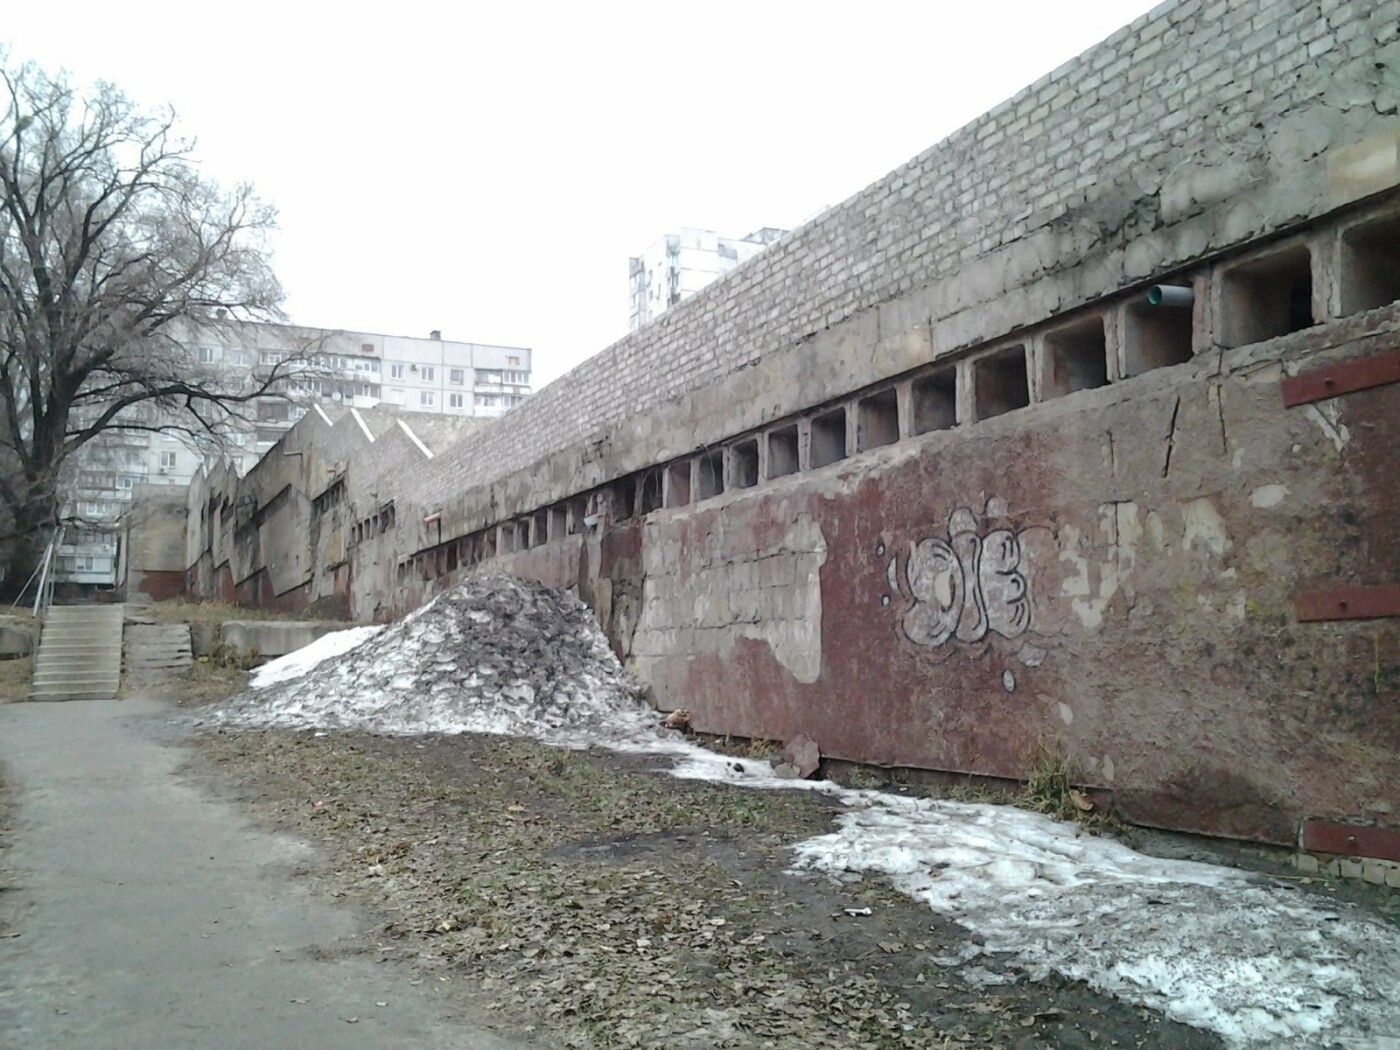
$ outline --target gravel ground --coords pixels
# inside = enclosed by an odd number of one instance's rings
[[[1061,979],[972,987],[959,972],[936,964],[968,935],[874,878],[847,882],[784,874],[791,844],[831,828],[833,802],[809,793],[747,790],[656,775],[657,759],[558,750],[527,740],[490,736],[377,737],[359,732],[222,731],[197,735],[194,767],[232,787],[265,823],[319,841],[331,863],[308,876],[382,917],[377,950],[417,962],[425,979],[449,977],[469,1010],[497,1018],[502,1029],[570,1047],[803,1047],[944,1048],[1215,1047],[1216,1038]],[[846,908],[871,908],[870,916],[849,916]]]

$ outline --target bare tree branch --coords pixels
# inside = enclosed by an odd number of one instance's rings
[[[151,409],[163,429],[218,435],[244,416],[243,407],[318,369],[310,355],[294,357],[236,384],[198,365],[196,344],[219,325],[280,318],[281,289],[270,268],[264,239],[275,226],[275,214],[247,185],[225,190],[199,175],[191,162],[192,144],[180,135],[172,112],[144,112],[110,83],[79,90],[64,75],[52,76],[32,64],[13,65],[0,49],[0,401],[0,506],[17,536],[51,527],[60,517],[61,474],[73,453],[105,431],[147,426],[131,414]]]

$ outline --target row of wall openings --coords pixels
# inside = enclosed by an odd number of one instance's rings
[[[989,419],[1029,406],[1033,401],[1059,398],[1190,361],[1195,353],[1195,289],[1189,280],[1170,281],[1042,326],[1039,339],[993,348],[966,360],[971,420]],[[803,470],[800,423],[788,422],[761,433],[617,481],[610,489],[614,522],[722,495],[727,488],[744,489]],[[1294,242],[1219,269],[1219,343],[1229,349],[1296,332],[1316,324],[1311,250],[1307,244]],[[1400,214],[1358,222],[1339,235],[1338,305],[1341,317],[1400,301]],[[807,469],[819,469],[862,452],[896,443],[904,433],[900,395],[893,385],[854,397],[854,449],[846,403],[816,410],[807,419]],[[959,365],[944,363],[928,367],[909,380],[907,433],[913,437],[952,428],[959,423]],[[585,531],[581,506],[549,527],[549,538]],[[545,541],[545,530],[537,524],[533,546]]]

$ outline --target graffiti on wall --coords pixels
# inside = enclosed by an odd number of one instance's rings
[[[937,652],[937,659],[947,658],[961,642],[970,645],[996,639],[1019,639],[1033,628],[1032,575],[1025,539],[1029,531],[1004,528],[983,529],[974,511],[960,506],[949,515],[946,534],[911,541],[907,556],[887,555],[882,543],[875,554],[887,559],[885,570],[890,593],[882,597],[881,604],[888,607],[891,595],[902,595],[908,602],[897,622],[900,631],[911,643]],[[1027,640],[1012,647],[1022,664],[1037,667],[1045,652]],[[1006,688],[1014,689],[1014,678],[1008,670]]]
[[[1002,528],[979,535],[976,518],[968,508],[958,508],[949,516],[948,539],[928,538],[913,544],[905,568],[906,581],[914,602],[902,617],[902,629],[910,641],[935,649],[954,639],[968,643],[980,641],[991,631],[1007,638],[1017,637],[1030,626],[1031,610],[1029,583],[1021,568],[1022,550],[1017,534]]]

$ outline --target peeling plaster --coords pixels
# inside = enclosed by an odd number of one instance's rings
[[[1289,487],[1282,484],[1271,484],[1257,488],[1251,493],[1250,500],[1252,507],[1264,509],[1275,507],[1285,499],[1290,493]]]

